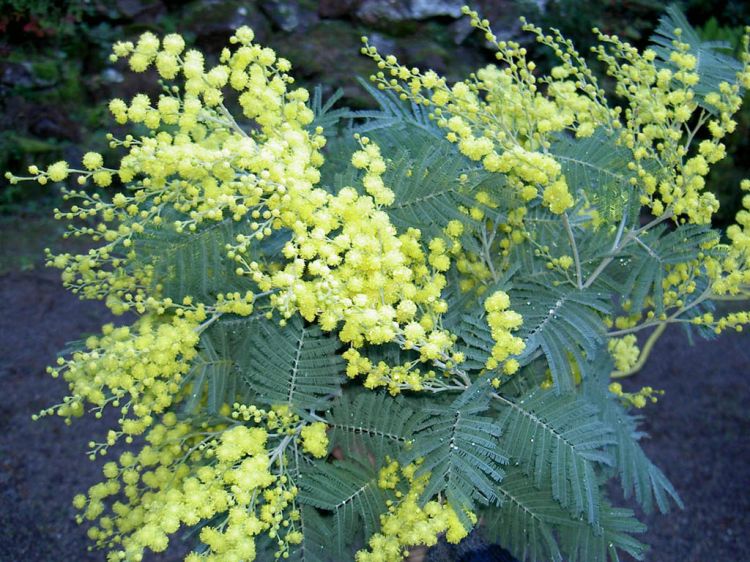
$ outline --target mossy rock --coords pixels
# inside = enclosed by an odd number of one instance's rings
[[[329,92],[343,87],[346,104],[355,107],[373,106],[373,102],[356,81],[357,76],[368,77],[376,68],[372,61],[360,54],[362,30],[342,21],[330,20],[319,22],[303,33],[281,34],[271,37],[269,44],[282,56],[289,59],[293,66],[292,74],[307,88],[319,83],[325,86]]]
[[[244,0],[197,0],[186,5],[177,21],[177,31],[193,34],[199,47],[215,54],[228,44],[228,39],[236,29],[244,25],[251,27],[254,31],[258,42],[264,43],[270,34],[270,25],[256,2]]]

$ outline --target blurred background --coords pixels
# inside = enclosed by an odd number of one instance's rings
[[[297,82],[308,87],[322,85],[325,96],[343,88],[341,104],[359,108],[373,105],[355,78],[368,76],[375,67],[358,52],[363,34],[384,53],[393,53],[409,66],[430,67],[452,79],[462,79],[471,71],[494,60],[488,44],[460,17],[461,0],[0,0],[0,170],[22,174],[30,163],[44,166],[62,158],[75,163],[89,149],[108,154],[105,132],[117,130],[105,107],[111,97],[129,98],[138,92],[159,93],[154,74],[131,74],[125,64],[107,61],[113,41],[133,39],[146,30],[161,34],[177,31],[214,60],[236,27],[250,25],[258,39],[292,61]],[[102,440],[104,426],[87,417],[67,429],[58,419],[31,423],[30,415],[62,399],[66,385],[45,375],[44,368],[67,341],[98,330],[109,314],[97,303],[82,303],[61,288],[58,272],[44,269],[41,258],[44,246],[80,248],[78,241],[56,242],[63,228],[49,217],[60,200],[55,187],[8,183],[0,176],[0,549],[0,562],[57,562],[103,560],[101,553],[87,554],[85,529],[75,525],[71,497],[97,481],[101,470],[84,456],[89,439]],[[678,329],[661,339],[649,365],[633,384],[666,389],[665,398],[646,412],[645,430],[653,434],[645,449],[672,479],[688,510],[664,517],[648,517],[649,531],[644,539],[653,545],[653,562],[750,561],[750,418],[746,377],[750,358],[746,336],[729,333],[709,348],[689,347]],[[554,63],[520,32],[520,14],[543,27],[556,26],[585,53],[592,44],[591,26],[620,36],[644,48],[666,4],[656,0],[475,0],[471,5],[491,21],[496,35],[525,43],[542,71]],[[728,157],[713,169],[708,182],[723,204],[715,226],[729,225],[739,205],[739,179],[750,176],[750,106],[748,102],[739,113],[737,130],[728,140]],[[737,48],[744,24],[750,23],[750,3],[745,0],[683,0],[679,5],[705,40],[727,41],[730,50]],[[182,559],[177,554],[152,558],[161,561]]]
[[[255,30],[258,41],[269,45],[294,63],[293,74],[301,84],[310,87],[321,84],[328,95],[338,88],[344,89],[343,104],[361,108],[372,104],[355,78],[366,77],[374,70],[371,61],[359,54],[359,37],[366,34],[381,51],[396,54],[406,65],[432,68],[452,79],[461,79],[474,69],[493,60],[489,46],[469,25],[468,19],[458,17],[464,0],[202,0],[188,2],[176,0],[0,0],[0,170],[23,172],[30,163],[47,164],[60,159],[78,160],[87,149],[108,152],[104,134],[113,127],[105,102],[114,97],[128,98],[140,91],[159,93],[154,74],[131,74],[124,63],[112,65],[107,58],[114,40],[133,39],[146,30],[160,34],[177,31],[214,59],[236,27],[247,24]],[[471,4],[490,20],[497,35],[527,43],[530,50],[538,49],[519,29],[520,14],[543,27],[556,26],[585,53],[592,44],[591,26],[616,34],[641,47],[646,45],[666,3],[656,0],[476,0]],[[738,130],[729,140],[728,158],[716,167],[708,181],[723,203],[717,219],[722,227],[735,215],[739,178],[750,176],[750,104],[740,114]],[[724,41],[736,48],[744,25],[750,22],[750,3],[743,0],[684,0],[679,3],[704,39]],[[9,186],[4,180],[0,189],[0,215],[37,214],[55,203],[55,189],[24,185]],[[546,49],[533,53],[542,70],[551,63]]]

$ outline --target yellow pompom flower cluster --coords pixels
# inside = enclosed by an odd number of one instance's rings
[[[747,193],[742,200],[742,209],[738,211],[735,220],[735,224],[728,226],[726,234],[730,242],[725,258],[720,263],[716,260],[707,263],[707,269],[712,281],[712,290],[718,295],[733,298],[750,295],[750,180],[742,180],[741,189]],[[742,325],[747,323],[748,314],[732,313],[714,324],[718,332],[729,326],[740,330]],[[713,318],[710,323],[714,323]]]
[[[180,388],[180,382],[189,369],[199,337],[194,322],[184,318],[174,317],[170,322],[144,315],[132,328],[105,325],[101,336],[91,336],[85,341],[86,350],[73,353],[72,358],[59,360],[57,367],[47,369],[55,377],[61,376],[68,382],[71,394],[61,405],[45,410],[43,414],[57,413],[69,422],[70,417],[82,415],[87,403],[93,406],[99,416],[106,405],[120,409],[120,432],[110,431],[107,443],[96,448],[102,452],[121,435],[126,435],[129,441],[135,435],[141,435],[154,421],[154,416],[164,412],[172,403]]]
[[[416,477],[417,463],[401,467],[401,475],[398,474],[399,464],[395,461],[391,461],[380,471],[379,486],[385,490],[393,490],[402,482],[409,487],[405,493],[398,492],[396,501],[389,500],[389,512],[381,516],[381,530],[368,539],[369,550],[360,550],[356,555],[356,562],[395,562],[405,559],[409,554],[409,548],[421,545],[432,546],[436,544],[440,535],[444,534],[447,541],[456,544],[467,536],[470,529],[465,528],[455,511],[446,503],[433,499],[422,506],[420,498],[429,480],[429,473]],[[477,518],[473,513],[466,513],[470,521],[476,522]]]
[[[161,553],[169,545],[169,537],[182,526],[191,527],[203,522],[212,522],[201,529],[200,539],[208,548],[207,552],[190,554],[185,560],[254,560],[256,555],[254,537],[263,532],[279,538],[280,552],[288,552],[287,534],[292,542],[298,541],[297,533],[293,534],[295,513],[291,508],[297,491],[285,476],[272,473],[271,468],[278,454],[267,449],[268,432],[264,428],[241,425],[191,427],[188,423],[178,422],[174,414],[168,414],[146,434],[146,444],[138,454],[123,453],[118,461],[105,464],[103,472],[107,480],[92,487],[86,496],[77,496],[73,503],[83,512],[79,520],[99,520],[99,526],[89,529],[89,535],[99,546],[111,548],[107,560],[141,560],[145,549]]]
[[[642,188],[641,203],[650,206],[655,216],[673,215],[683,222],[708,224],[719,203],[712,193],[704,191],[705,179],[711,165],[725,157],[725,148],[721,141],[725,135],[732,132],[737,125],[732,117],[741,105],[740,86],[750,78],[748,46],[746,37],[741,57],[743,64],[735,83],[720,82],[718,90],[705,95],[705,102],[711,109],[701,109],[695,88],[699,81],[696,56],[690,52],[690,45],[679,40],[681,32],[678,28],[668,66],[656,64],[657,53],[650,49],[641,53],[634,47],[616,37],[597,32],[601,45],[595,49],[599,58],[608,66],[608,74],[616,80],[616,93],[627,101],[628,106],[617,111],[625,118],[618,142],[632,151],[634,160],[628,165],[636,175],[630,182]],[[692,144],[698,130],[707,124],[711,137],[700,142],[696,150]],[[697,112],[697,121],[692,118]]]
[[[328,438],[326,432],[326,425],[321,422],[316,422],[302,427],[300,434],[302,447],[304,451],[310,453],[313,457],[320,458],[325,457],[328,453]]]
[[[519,354],[524,350],[525,345],[523,340],[511,334],[522,325],[522,317],[517,313],[509,309],[510,305],[510,297],[503,291],[497,291],[486,299],[484,305],[487,315],[486,320],[491,329],[492,337],[495,342],[491,352],[491,356],[487,359],[486,368],[492,370],[502,363],[505,375],[511,375],[518,370],[520,364],[514,359],[509,359],[510,356]]]
[[[608,349],[615,363],[615,366],[618,371],[625,372],[629,371],[637,362],[640,355],[640,351],[637,342],[637,337],[633,334],[629,334],[619,338],[613,338],[608,341]]]
[[[219,518],[221,524],[205,526],[199,536],[208,549],[204,556],[193,552],[188,559],[251,560],[255,557],[254,535],[287,536],[279,542],[279,555],[288,554],[288,545],[301,539],[291,507],[297,490],[288,480],[286,450],[290,445],[316,459],[327,456],[328,440],[324,422],[305,423],[287,409],[238,405],[221,415],[235,424],[205,422],[196,428],[166,412],[189,393],[203,390],[182,384],[206,329],[225,315],[252,316],[258,296],[270,296],[265,315],[281,314],[282,322],[299,313],[350,346],[344,354],[350,376],[365,375],[367,388],[387,386],[390,391],[464,388],[472,382],[459,366],[465,357],[453,349],[456,337],[440,325],[448,304],[442,298],[447,272],[461,255],[462,223],[452,220],[441,237],[424,240],[419,230],[396,231],[385,208],[394,203],[394,193],[382,180],[387,165],[378,145],[366,137],[357,137],[358,145],[350,164],[363,172],[358,184],[333,193],[317,186],[325,139],[320,128],[310,128],[313,117],[305,89],[290,90],[289,63],[269,49],[253,44],[252,30],[239,28],[213,68],[177,34],[159,38],[148,32],[135,41],[115,44],[112,61],[125,58],[136,73],[152,68],[170,84],[156,100],[141,93],[128,100],[113,99],[108,107],[118,124],[140,124],[150,132],[143,136],[108,137],[111,147],[126,151],[116,167],[106,167],[101,153],[85,153],[80,170],[60,161],[43,172],[32,166],[29,179],[42,183],[72,179],[105,187],[116,181],[133,187],[108,197],[66,187],[62,191],[71,208],[56,211],[57,218],[72,221],[71,235],[89,237],[99,245],[82,255],[48,253],[48,263],[62,270],[65,284],[83,297],[104,300],[114,313],[136,312],[140,317],[132,327],[106,327],[103,336],[87,340],[88,351],[77,353],[54,369],[70,382],[73,395],[57,410],[64,416],[79,415],[88,401],[100,410],[109,403],[121,410],[120,428],[109,432],[106,444],[92,444],[93,451],[103,453],[121,436],[145,435],[146,447],[105,466],[106,481],[75,500],[85,519],[99,522],[89,533],[99,546],[111,547],[110,559],[140,560],[145,549],[162,552],[177,528]],[[165,228],[189,238],[229,221],[237,225],[235,240],[224,248],[246,290],[211,295],[164,295],[162,282],[163,268],[147,241],[154,231]],[[419,357],[405,365],[372,364],[358,351],[366,345],[395,344]],[[454,541],[466,534],[449,507],[432,501],[422,518],[432,522],[431,538],[447,530]],[[278,259],[265,256],[257,246],[279,229],[291,234]],[[239,124],[223,104],[226,89],[236,96],[250,127]],[[479,203],[490,208],[494,203],[485,197]]]
[[[319,177],[317,168],[323,161],[318,149],[324,145],[324,138],[305,129],[314,116],[306,104],[309,95],[305,89],[288,90],[293,80],[286,72],[291,68],[287,60],[277,58],[272,50],[252,44],[252,30],[242,28],[231,40],[238,48],[222,51],[221,64],[205,69],[202,54],[193,50],[184,51],[184,41],[177,35],[167,36],[163,42],[148,32],[136,43],[117,43],[113,58],[127,57],[133,70],[141,72],[153,65],[164,80],[182,80],[183,86],[172,85],[157,101],[139,93],[129,103],[115,98],[109,106],[118,123],[142,123],[153,132],[149,136],[119,140],[109,135],[111,146],[127,149],[117,168],[104,168],[101,154],[86,153],[81,170],[69,168],[65,161],[54,164],[45,173],[32,166],[32,176],[24,179],[63,181],[73,173],[83,185],[91,177],[100,187],[109,185],[114,177],[123,183],[134,182],[134,190],[117,193],[110,202],[98,194],[64,188],[65,199],[80,202],[68,211],[55,212],[60,219],[99,219],[97,226],[72,226],[71,233],[105,243],[81,256],[49,256],[50,263],[63,269],[65,284],[87,298],[105,299],[117,313],[130,309],[138,299],[156,298],[150,268],[140,263],[148,250],[139,246],[139,237],[147,228],[164,226],[165,219],[173,222],[176,231],[195,231],[207,222],[253,219],[249,234],[259,239],[270,234],[271,227],[280,228],[281,208],[287,209],[286,219],[295,215],[294,204],[301,205]],[[249,132],[241,128],[222,103],[225,87],[235,91],[245,116],[259,126]],[[296,190],[293,202],[286,193],[289,188]]]
[[[489,21],[480,19],[477,13],[466,8],[463,12],[471,18],[471,22],[496,49],[496,59],[506,67],[489,66],[480,70],[468,80],[449,86],[445,79],[431,71],[423,72],[400,65],[394,55],[383,57],[366,40],[362,52],[373,59],[381,70],[371,77],[383,89],[392,89],[402,97],[432,108],[431,118],[447,131],[446,138],[457,144],[460,151],[473,160],[481,161],[486,170],[504,174],[509,184],[517,189],[522,201],[530,201],[542,193],[542,201],[553,213],[562,214],[575,203],[558,162],[547,152],[554,134],[570,129],[579,137],[591,136],[599,122],[610,120],[609,110],[594,76],[569,42],[560,37],[545,36],[539,28],[525,24],[525,29],[536,34],[539,41],[553,48],[564,63],[545,79],[546,91],[539,87],[541,83],[534,74],[536,64],[526,59],[526,49],[515,42],[498,40],[489,27]]]
[[[360,137],[361,149],[352,155],[352,164],[367,170],[362,182],[367,195],[361,195],[353,188],[347,186],[334,195],[319,188],[305,194],[289,189],[278,223],[291,229],[294,235],[281,251],[288,261],[281,267],[265,270],[258,262],[245,259],[250,247],[244,239],[232,249],[246,269],[243,274],[252,278],[263,291],[269,292],[271,305],[287,319],[298,312],[308,321],[317,321],[325,331],[338,330],[339,339],[355,348],[368,344],[400,343],[406,349],[419,350],[422,362],[449,361],[454,337],[437,327],[440,317],[448,308],[440,294],[446,285],[445,271],[450,267],[451,261],[447,245],[441,238],[430,240],[426,253],[420,231],[413,228],[399,234],[381,206],[392,200],[392,192],[383,183],[381,177],[385,167],[378,148],[365,137]],[[405,387],[419,389],[418,371],[410,370],[412,383]],[[354,360],[356,351],[343,355]],[[388,377],[384,371],[382,385]]]
[[[655,404],[658,400],[658,396],[664,394],[664,390],[656,390],[649,386],[645,386],[638,391],[633,393],[624,391],[621,384],[617,382],[614,382],[609,385],[609,391],[616,396],[626,405],[641,409],[645,407],[650,402]]]
[[[263,532],[277,541],[277,557],[288,557],[290,545],[298,544],[303,537],[298,527],[299,516],[295,504],[297,489],[285,472],[287,449],[294,438],[314,456],[320,456],[321,432],[326,430],[324,424],[305,425],[283,405],[268,411],[235,403],[233,418],[256,424],[236,423],[203,424],[196,426],[178,420],[174,413],[168,413],[146,433],[144,445],[138,453],[124,452],[117,461],[105,463],[103,470],[106,480],[91,487],[87,495],[76,496],[73,505],[82,512],[78,520],[98,521],[98,526],[89,528],[89,535],[100,547],[109,548],[108,560],[141,560],[145,549],[160,553],[168,547],[169,539],[180,527],[192,527],[203,522],[200,537],[209,550],[188,555],[186,561],[255,560],[256,554],[255,537]]]
[[[366,173],[362,180],[365,190],[373,199],[376,205],[391,205],[394,201],[395,197],[393,192],[383,184],[382,175],[386,169],[386,165],[381,155],[379,147],[375,143],[370,143],[368,137],[355,136],[360,142],[362,149],[356,152],[352,155],[352,165],[358,169],[364,169]]]

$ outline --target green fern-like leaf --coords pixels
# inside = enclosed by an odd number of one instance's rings
[[[327,100],[323,101],[323,88],[319,85],[314,88],[312,97],[308,104],[314,115],[313,121],[307,125],[307,130],[313,132],[320,126],[323,130],[324,134],[329,135],[336,135],[342,122],[352,116],[352,112],[346,108],[334,108],[335,104],[343,97],[343,89],[336,90]]]
[[[369,135],[376,131],[385,131],[398,130],[408,126],[412,129],[418,129],[436,139],[444,140],[445,132],[436,125],[429,117],[429,113],[422,105],[402,101],[394,92],[387,90],[379,90],[363,79],[359,79],[359,83],[370,95],[378,105],[378,109],[352,112],[352,117],[362,122],[356,126],[357,132]]]
[[[627,149],[617,145],[615,136],[606,132],[603,128],[599,128],[591,137],[578,139],[568,136],[561,136],[550,148],[550,152],[560,164],[569,186],[580,193],[584,193],[591,204],[603,214],[605,219],[610,220],[621,217],[634,192],[628,181],[632,175],[626,166],[632,157]]]
[[[498,451],[497,442],[500,432],[499,428],[490,417],[480,415],[488,409],[488,393],[486,387],[482,393],[479,387],[469,389],[452,403],[442,408],[425,408],[422,413],[424,417],[414,434],[414,445],[405,455],[407,463],[421,457],[420,473],[430,472],[430,480],[423,497],[432,497],[441,492],[445,492],[446,497],[466,526],[471,526],[464,510],[473,510],[476,501],[483,503],[497,500],[494,490],[496,483],[502,480],[504,472],[502,466],[508,460]]]
[[[666,12],[662,17],[654,34],[650,39],[653,43],[651,47],[657,54],[659,61],[665,66],[676,70],[675,64],[670,61],[670,55],[674,50],[673,41],[678,40],[690,45],[690,53],[698,59],[695,71],[699,77],[699,81],[693,88],[696,95],[696,99],[707,111],[716,112],[717,108],[705,103],[705,96],[710,93],[719,91],[719,85],[723,82],[732,83],[736,82],[736,75],[742,68],[742,64],[730,55],[732,48],[728,43],[713,41],[703,41],[677,6],[673,4],[667,7]],[[674,31],[679,28],[682,34],[678,38]]]
[[[473,371],[480,371],[483,369],[495,342],[492,337],[491,332],[484,315],[473,312],[467,312],[461,317],[459,322],[455,323],[453,327],[455,333],[459,339],[459,348],[465,354],[466,359],[461,367]]]
[[[236,264],[226,257],[225,245],[234,243],[239,226],[230,219],[215,223],[195,232],[177,232],[168,224],[162,227],[148,230],[134,241],[136,255],[144,256],[145,263],[154,267],[154,284],[161,285],[161,294],[179,302],[186,296],[215,298],[216,294],[237,291],[245,291],[252,288],[248,281],[235,274]]]
[[[638,442],[645,436],[638,429],[638,418],[629,415],[625,409],[608,390],[609,376],[613,369],[613,362],[604,348],[592,361],[592,376],[583,382],[582,387],[586,396],[599,410],[600,419],[612,429],[615,443],[611,450],[615,463],[615,468],[620,480],[625,498],[634,497],[647,513],[652,511],[655,504],[662,513],[668,513],[671,502],[682,508],[683,504],[677,492],[664,473],[648,458]]]
[[[641,310],[647,297],[652,297],[657,315],[663,312],[663,284],[667,266],[689,262],[695,259],[699,253],[706,251],[703,245],[716,239],[716,233],[706,226],[698,225],[683,225],[670,232],[663,228],[655,228],[644,235],[636,238],[635,243],[631,243],[620,264],[628,273],[626,280],[622,289],[623,293],[631,302],[632,310]]]
[[[241,357],[241,344],[245,331],[253,328],[259,320],[256,316],[248,318],[238,317],[223,318],[202,335],[197,358],[193,362],[192,368],[182,383],[190,386],[190,391],[181,408],[187,413],[197,413],[204,403],[208,413],[217,414],[224,404],[232,404],[236,401],[249,403],[255,392],[240,375],[239,368]]]
[[[642,561],[646,547],[631,535],[645,532],[645,526],[635,519],[631,510],[612,507],[604,500],[598,524],[593,525],[572,515],[552,499],[552,490],[549,484],[537,487],[532,478],[519,467],[512,465],[507,468],[505,479],[498,485],[497,492],[500,502],[483,510],[487,536],[508,549],[521,562],[618,562],[621,550]]]
[[[317,325],[306,325],[300,317],[294,316],[283,328],[274,320],[260,322],[247,343],[247,359],[241,363],[242,375],[248,385],[257,390],[259,402],[271,405],[287,404],[293,411],[300,412],[317,408],[337,395],[344,378],[344,360],[336,353],[341,344],[336,337],[324,334]]]
[[[535,282],[516,285],[509,293],[513,309],[523,316],[523,324],[517,335],[525,340],[526,347],[519,361],[523,364],[530,362],[536,355],[537,350],[541,350],[548,361],[556,393],[572,392],[575,387],[575,379],[571,365],[571,361],[576,365],[581,375],[585,376],[588,363],[585,357],[592,357],[604,342],[604,327],[599,314],[609,312],[609,304],[595,292],[578,290],[568,285],[555,286]]]
[[[516,558],[523,562],[561,562],[563,558],[555,534],[555,524],[567,524],[570,520],[569,515],[553,498],[549,487],[540,489],[535,486],[533,480],[521,470],[511,464],[507,469],[505,477],[497,487],[498,504],[484,509],[485,531],[489,538],[511,551]]]
[[[303,534],[302,542],[291,549],[289,559],[300,562],[336,562],[330,547],[332,537],[331,518],[322,516],[315,508],[304,504],[299,510],[298,528]]]
[[[615,428],[616,448],[616,467],[621,481],[623,492],[626,498],[634,497],[647,513],[652,511],[655,503],[661,513],[669,512],[671,502],[682,508],[683,504],[677,492],[666,476],[646,455],[639,443],[644,434],[638,430],[636,419],[626,413],[622,407],[613,403],[609,408],[605,409],[603,419]]]
[[[607,504],[603,504],[599,523],[595,528],[589,525],[575,524],[564,525],[559,528],[560,543],[567,562],[620,562],[619,552],[624,551],[637,560],[643,560],[648,547],[632,536],[645,532],[646,526],[635,518],[632,510],[613,507]]]
[[[576,516],[583,513],[591,524],[598,524],[600,499],[596,470],[598,464],[611,465],[615,463],[606,448],[615,442],[611,428],[599,421],[597,409],[574,394],[556,396],[551,392],[537,389],[514,401],[502,396],[498,397],[501,411],[498,423],[503,433],[500,441],[502,450],[528,473],[538,487],[550,484],[553,497]]]
[[[373,454],[379,462],[387,455],[391,455],[395,458],[401,448],[411,441],[419,417],[415,411],[408,406],[404,398],[395,398],[383,392],[366,391],[358,394],[353,400],[347,395],[327,414],[327,424],[332,430],[329,438],[333,444],[342,446],[347,453]]]
[[[446,141],[437,141],[424,137],[417,143],[412,135],[408,150],[400,150],[394,158],[384,178],[385,183],[393,190],[396,196],[395,202],[386,209],[394,224],[401,229],[416,227],[430,236],[439,236],[450,220],[457,220],[470,224],[470,220],[458,207],[473,205],[473,200],[470,194],[487,179],[487,174],[473,166],[462,156],[458,154],[454,146]],[[463,175],[467,178],[463,182],[458,179]]]
[[[308,505],[297,505],[297,512],[299,516],[288,530],[300,531],[303,535],[301,543],[289,545],[288,559],[297,562],[337,562],[341,560],[331,547],[333,537],[332,532],[331,516],[323,514],[315,508]],[[262,561],[270,561],[283,559],[278,557],[279,549],[279,536],[272,538],[265,534],[254,536],[256,555],[255,560]]]
[[[369,537],[380,529],[379,518],[381,514],[387,512],[386,498],[378,485],[378,471],[370,465],[364,465],[351,460],[344,460],[333,463],[317,462],[302,473],[299,484],[300,490],[297,500],[302,504],[314,507],[330,514],[331,536],[339,560],[343,559],[348,546],[358,539],[360,530],[364,530],[364,537]]]

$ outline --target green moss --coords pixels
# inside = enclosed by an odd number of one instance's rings
[[[270,44],[281,55],[293,62],[293,76],[299,79],[301,85],[308,87],[319,83],[329,86],[332,90],[343,87],[347,104],[358,107],[372,105],[370,98],[356,82],[356,76],[367,76],[375,70],[372,62],[360,54],[362,31],[348,23],[332,20],[320,22],[303,33],[303,37],[299,34],[278,35],[270,39]]]
[[[48,59],[31,62],[31,67],[34,74],[37,77],[42,81],[56,83],[60,78],[60,73],[58,63]]]

